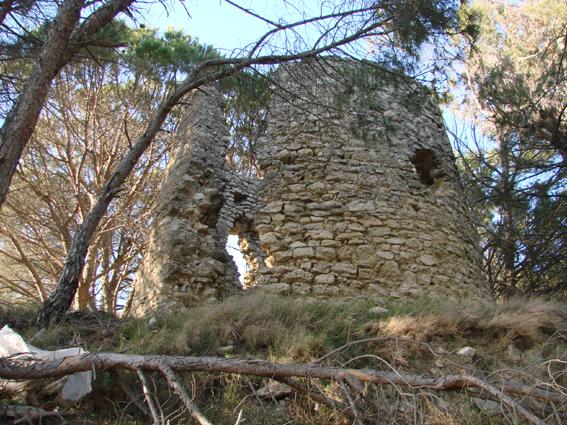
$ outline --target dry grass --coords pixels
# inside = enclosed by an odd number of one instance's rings
[[[347,338],[348,333],[368,319],[369,304],[363,300],[350,303],[316,303],[285,297],[281,297],[260,292],[254,292],[247,295],[232,297],[219,304],[210,304],[196,307],[173,315],[160,318],[156,329],[149,330],[145,321],[130,321],[124,325],[124,349],[134,352],[172,354],[194,354],[209,355],[229,351],[233,354],[262,356],[273,359],[293,359],[297,361],[310,361]]]
[[[157,327],[150,328],[146,320],[128,319],[121,321],[100,316],[78,315],[59,328],[51,329],[34,343],[41,348],[59,348],[80,343],[91,351],[102,350],[149,354],[212,355],[265,358],[279,361],[312,362],[324,356],[323,364],[337,366],[367,367],[439,376],[452,373],[472,373],[484,376],[495,382],[504,379],[530,384],[545,382],[557,388],[567,386],[567,305],[539,300],[515,300],[507,305],[479,306],[458,305],[430,299],[387,305],[389,314],[373,314],[370,309],[378,302],[372,300],[328,301],[303,300],[254,292],[230,298],[221,303],[199,306],[158,319]],[[302,397],[297,396],[274,403],[257,400],[253,392],[265,384],[263,380],[240,377],[196,374],[186,376],[185,381],[206,413],[217,424],[234,424],[241,409],[247,424],[345,424],[341,415]],[[371,422],[399,424],[489,424],[510,423],[500,411],[486,412],[467,394],[443,395],[404,389],[371,386],[364,389],[365,404],[359,407]],[[304,380],[304,385],[316,386],[334,397],[345,398],[336,384]],[[477,348],[477,355],[471,360],[455,354],[463,345]],[[116,387],[113,376],[98,381],[102,392]],[[157,385],[162,400],[168,400],[167,388]],[[550,405],[537,405],[540,415],[547,415]],[[137,384],[134,377],[130,384],[136,390]]]
[[[514,343],[530,346],[541,341],[548,335],[556,334],[567,335],[567,306],[563,304],[539,300],[514,300],[506,304],[498,306],[490,319],[481,321],[480,327],[490,331],[499,332],[508,340]]]
[[[439,309],[435,314],[429,313],[424,314],[396,315],[374,324],[373,328],[377,333],[393,337],[402,337],[411,338],[417,341],[426,342],[436,338],[462,338],[469,339],[490,338],[492,343],[496,342],[507,345],[511,343],[520,345],[524,348],[529,348],[535,344],[540,343],[552,334],[567,335],[567,305],[535,299],[537,300],[515,300],[507,304],[481,308],[476,311],[467,309],[460,311],[455,306],[441,305]]]

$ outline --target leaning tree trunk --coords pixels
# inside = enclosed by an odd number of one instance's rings
[[[501,245],[500,247],[502,255],[502,280],[503,286],[501,295],[505,298],[508,299],[515,295],[517,290],[517,281],[516,258],[517,249],[516,246],[517,237],[514,226],[514,215],[513,211],[514,203],[513,194],[515,177],[512,174],[508,141],[503,141],[500,151],[500,159],[502,171],[501,179],[501,203],[500,207],[501,219]]]
[[[85,1],[67,0],[60,7],[56,17],[49,31],[36,65],[33,70],[15,104],[11,109],[0,132],[0,206],[2,205],[6,197],[13,176],[22,153],[32,134],[46,99],[51,82],[63,66],[70,58],[69,43],[73,29],[80,18],[80,13]]]
[[[47,326],[52,322],[57,321],[64,315],[71,305],[79,284],[79,278],[82,272],[91,239],[108,208],[111,201],[122,188],[123,184],[141,156],[154,139],[166,117],[183,96],[191,90],[213,80],[214,76],[201,78],[197,78],[198,68],[187,78],[186,83],[182,85],[166,99],[153,115],[145,131],[137,140],[104,186],[95,204],[89,212],[74,237],[61,275],[56,289],[44,303],[38,315],[37,322],[39,326]]]
[[[46,40],[41,49],[38,61],[24,85],[21,93],[8,114],[0,131],[0,208],[7,195],[11,181],[16,169],[23,151],[31,137],[46,99],[52,81],[60,71],[81,48],[88,44],[89,38],[112,20],[119,13],[127,9],[134,0],[112,0],[99,8],[79,25],[81,11],[85,5],[85,0],[66,0],[59,8],[56,16],[48,31]]]

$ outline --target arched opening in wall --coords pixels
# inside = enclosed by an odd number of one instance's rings
[[[434,175],[434,170],[438,167],[437,161],[435,155],[431,149],[417,149],[414,154],[410,159],[410,160],[414,166],[415,170],[418,175],[420,181],[423,185],[430,186],[435,182]]]
[[[260,272],[264,265],[264,255],[260,248],[260,242],[257,233],[250,227],[250,223],[246,221],[238,221],[230,232],[227,242],[227,252],[231,255],[238,270],[240,283],[245,289],[255,285]]]
[[[244,276],[248,273],[249,267],[243,254],[240,248],[238,235],[232,234],[227,237],[226,249],[228,253],[233,259],[238,269],[239,275],[239,280],[242,287],[244,283]]]

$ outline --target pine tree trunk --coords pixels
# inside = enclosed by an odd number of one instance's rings
[[[509,146],[507,141],[503,141],[501,145],[500,154],[500,159],[502,171],[501,182],[501,239],[502,265],[503,265],[502,276],[503,290],[501,295],[506,299],[508,299],[516,294],[517,290],[516,259],[516,238],[514,222],[513,207],[514,201],[513,197],[514,183],[514,178],[511,174],[511,170]]]
[[[0,130],[0,208],[6,198],[12,179],[23,151],[32,135],[44,104],[52,81],[75,54],[88,43],[89,38],[112,20],[119,13],[127,9],[134,0],[113,0],[100,7],[79,25],[81,11],[85,5],[85,0],[66,0],[61,5],[54,20],[51,24],[44,44],[39,55],[38,61],[27,80],[21,93],[16,102],[10,110]]]
[[[16,102],[8,114],[0,132],[0,206],[2,205],[8,192],[11,181],[22,153],[32,134],[46,99],[51,82],[65,64],[71,57],[73,52],[68,48],[72,32],[80,18],[80,12],[85,0],[67,0],[59,7],[57,15],[49,31],[36,65],[33,70]]]

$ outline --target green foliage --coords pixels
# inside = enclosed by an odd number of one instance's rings
[[[445,64],[451,61],[450,56],[459,57],[456,50],[449,52],[446,47],[451,44],[452,37],[458,34],[467,36],[470,40],[474,41],[478,33],[477,15],[467,6],[467,2],[454,1],[406,0],[386,0],[377,3],[377,15],[381,18],[386,17],[385,29],[389,32],[385,42],[379,37],[372,42],[376,44],[377,53],[374,59],[379,63],[402,74],[411,75],[420,74],[419,79],[423,78],[424,72],[428,74],[427,80],[439,89],[443,88],[443,84],[438,84],[447,78],[444,68]]]
[[[537,192],[537,197],[529,209],[529,214],[521,240],[522,248],[522,263],[527,265],[523,271],[527,285],[524,292],[545,294],[565,291],[564,275],[567,268],[567,261],[565,257],[567,250],[567,204],[564,200],[567,196],[567,190],[563,189],[552,195],[545,185],[533,187]]]
[[[131,32],[129,39],[129,48],[124,56],[127,63],[160,78],[166,76],[183,76],[190,72],[195,65],[203,61],[220,57],[216,50],[209,46],[199,43],[198,39],[194,39],[190,36],[179,30],[170,29],[158,36],[157,30],[144,28]]]
[[[561,122],[560,112],[567,94],[567,77],[563,63],[566,46],[564,36],[567,17],[563,2],[559,0],[546,1],[531,0],[522,2],[518,7],[503,4],[498,7],[488,2],[477,1],[477,11],[480,15],[482,35],[479,39],[476,53],[471,56],[468,63],[469,72],[477,97],[485,108],[490,111],[492,120],[497,127],[510,133],[517,132],[523,137],[525,143],[530,143],[540,148],[546,143],[558,149],[556,142],[552,138],[554,134],[553,125],[559,123],[559,131],[565,126]]]
[[[480,23],[482,18],[482,12],[478,8],[473,6],[468,2],[461,2],[461,5],[457,12],[457,19],[459,32],[464,35],[470,38],[473,43],[477,41],[481,33]]]
[[[270,73],[261,76],[253,71],[243,71],[232,77],[225,79],[220,83],[224,98],[224,112],[231,135],[231,141],[227,153],[227,164],[229,168],[238,173],[246,175],[254,175],[258,174],[257,163],[257,150],[261,137],[265,134],[267,125],[267,117],[271,95],[269,84]]]
[[[385,2],[383,7],[391,14],[393,18],[392,23],[400,46],[412,54],[417,54],[418,47],[433,33],[448,28],[453,28],[457,26],[458,20],[459,2],[451,1],[407,0],[393,0]]]
[[[504,138],[498,147],[461,155],[458,164],[462,171],[462,179],[468,197],[476,212],[490,281],[496,295],[507,297],[514,293],[533,294],[560,293],[565,290],[563,275],[567,265],[564,261],[566,250],[564,227],[567,217],[564,206],[565,191],[560,180],[556,180],[553,174],[545,175],[546,170],[555,168],[555,161],[549,151],[523,150],[513,143],[514,138]],[[509,250],[509,277],[505,278],[504,262],[506,250]],[[506,246],[506,240],[514,242]]]
[[[481,221],[481,230],[487,268],[491,283],[497,295],[507,297],[514,293],[535,294],[566,291],[565,279],[567,248],[562,227],[566,221],[564,202],[567,165],[567,126],[563,114],[567,92],[567,74],[565,66],[567,12],[562,1],[527,0],[516,5],[477,0],[466,12],[478,17],[480,31],[476,46],[468,58],[465,82],[468,90],[465,101],[468,114],[477,119],[481,142],[473,137],[468,149],[460,152],[465,182]]]

